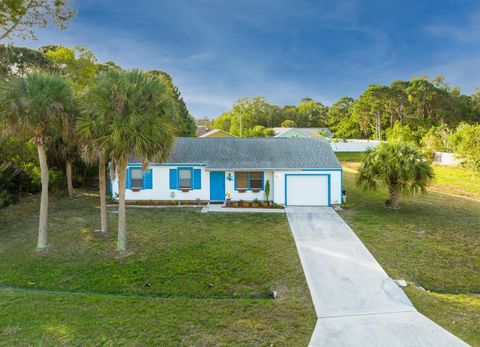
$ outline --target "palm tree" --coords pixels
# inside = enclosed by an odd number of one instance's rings
[[[82,106],[83,111],[77,119],[77,131],[81,144],[81,151],[82,157],[86,163],[91,164],[97,162],[98,166],[99,188],[100,203],[101,227],[100,229],[103,235],[108,232],[108,226],[106,202],[106,161],[108,150],[106,147],[105,139],[109,134],[106,125],[106,120],[103,114],[97,114],[92,106],[86,101]]]
[[[72,112],[61,118],[61,122],[60,133],[55,135],[52,141],[51,150],[57,157],[61,159],[65,166],[66,179],[67,183],[67,192],[70,199],[74,199],[73,181],[72,177],[73,175],[72,164],[78,152],[77,143],[77,135],[75,127],[75,114]]]
[[[122,253],[127,252],[127,238],[125,200],[126,174],[128,159],[131,155],[143,158],[145,166],[150,161],[161,162],[168,156],[174,139],[174,131],[171,121],[171,114],[175,112],[174,104],[164,83],[138,70],[124,71],[113,70],[100,74],[86,96],[84,113],[92,115],[91,121],[97,120],[105,130],[104,135],[98,138],[97,144],[104,148],[118,175],[119,189],[119,214],[117,252]]]
[[[433,169],[423,153],[414,145],[410,143],[394,142],[382,144],[376,148],[367,150],[366,156],[361,165],[357,178],[357,184],[361,186],[365,189],[375,190],[379,184],[383,184],[387,186],[389,194],[388,206],[395,209],[399,208],[399,201],[400,193],[412,194],[420,192],[425,193],[428,185],[433,177]]]
[[[4,124],[4,130],[9,134],[14,135],[22,139],[31,141],[37,146],[41,173],[41,183],[42,187],[41,196],[38,240],[37,249],[42,251],[48,247],[48,235],[47,231],[48,215],[48,170],[46,148],[47,143],[50,137],[59,131],[61,119],[71,112],[73,105],[73,95],[68,82],[59,75],[43,73],[32,73],[22,77],[14,77],[1,86],[0,95],[0,116]]]

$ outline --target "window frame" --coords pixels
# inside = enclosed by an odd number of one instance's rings
[[[144,185],[144,170],[141,168],[137,168],[134,167],[130,168],[130,189],[143,189]],[[138,178],[134,179],[133,176],[133,172],[136,172],[134,171],[138,171],[141,173],[141,177],[139,180]],[[138,186],[134,185],[134,181],[139,181],[142,183]]]
[[[192,190],[193,188],[193,168],[179,168],[181,167],[177,168],[177,184],[178,190],[187,190],[185,189]],[[190,186],[188,187],[182,187],[181,184],[181,180],[182,180],[180,176],[182,171],[190,172]]]
[[[251,191],[252,190],[264,190],[264,181],[265,173],[262,171],[236,171],[234,172],[235,180],[235,190],[247,190]],[[246,174],[247,183],[247,187],[246,188],[240,187],[239,188],[237,184],[238,180],[238,175],[239,173]],[[261,178],[255,179],[252,180],[261,182],[261,187],[252,187],[251,182],[252,182],[251,175],[254,173],[259,173],[261,174]],[[241,180],[245,180],[243,177]]]

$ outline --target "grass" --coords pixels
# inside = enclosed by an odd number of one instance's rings
[[[97,198],[84,195],[72,201],[56,197],[51,204],[50,231],[51,249],[45,255],[34,252],[36,233],[38,202],[35,198],[0,211],[0,284],[31,289],[58,289],[82,294],[0,290],[0,345],[113,345],[212,346],[294,346],[307,344],[316,318],[285,215],[228,214],[216,215],[200,214],[198,209],[128,209],[130,255],[121,259],[115,258],[115,231],[105,237],[94,231],[98,223]],[[342,215],[392,278],[402,278],[427,290],[421,290],[411,284],[405,291],[419,311],[474,346],[480,346],[480,251],[480,201],[475,201],[479,187],[477,179],[472,173],[458,168],[436,167],[436,180],[427,196],[402,197],[400,211],[384,208],[386,191],[363,192],[354,185],[354,170],[359,165],[352,160],[345,164],[344,180],[350,206]],[[109,227],[114,231],[117,216],[110,214]],[[271,289],[280,292],[279,300],[269,299]]]
[[[125,258],[117,259],[114,254],[116,234],[112,232],[105,237],[95,230],[98,225],[97,198],[84,195],[74,201],[56,197],[51,204],[49,223],[51,249],[45,254],[35,252],[38,200],[34,199],[0,210],[0,285],[31,289],[60,290],[82,294],[0,290],[0,344],[96,345],[98,340],[107,345],[153,344],[166,346],[189,345],[273,345],[286,346],[307,344],[315,323],[315,316],[309,293],[285,215],[253,214],[243,215],[231,214],[213,215],[200,213],[200,209],[157,208],[145,209],[128,209],[128,226],[131,253]],[[109,227],[114,232],[117,216],[110,213]],[[274,290],[280,294],[278,300],[272,300],[269,293]]]
[[[365,154],[365,152],[336,152],[335,154],[340,161],[361,161],[363,158]]]
[[[475,171],[460,167],[453,167],[434,165],[435,179],[430,188],[439,191],[480,199],[480,172],[475,172]]]
[[[462,338],[473,346],[480,346],[480,319],[478,319],[480,312],[480,295],[450,294],[445,294],[423,291],[411,286],[405,288],[406,293],[412,301],[418,310],[454,334]]]
[[[345,163],[344,182],[351,208],[340,213],[392,278],[402,278],[428,290],[423,291],[409,285],[406,292],[418,309],[432,319],[474,346],[480,346],[480,329],[478,317],[480,317],[480,251],[480,201],[456,195],[451,195],[449,190],[440,192],[432,191],[423,196],[401,197],[401,210],[392,210],[384,207],[384,202],[387,198],[387,192],[383,189],[376,192],[364,192],[355,186],[354,163]],[[450,187],[457,187],[463,185],[464,192],[471,192],[478,188],[474,180],[462,182],[464,173],[457,169],[460,175],[449,181]],[[445,170],[436,168],[437,181],[447,181],[442,177]]]
[[[306,345],[313,329],[313,314],[300,303],[295,304],[286,302],[278,303],[271,300],[221,300],[207,299],[195,300],[184,298],[171,300],[151,298],[130,298],[83,295],[13,292],[0,291],[0,345],[9,346],[29,346],[33,345],[50,346],[96,346],[100,345],[115,346],[263,346],[297,346]]]

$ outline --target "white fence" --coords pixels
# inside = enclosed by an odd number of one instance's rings
[[[330,141],[330,145],[334,152],[365,152],[369,148],[373,148],[379,145],[385,141],[368,140],[352,139],[347,139],[345,140]]]
[[[458,159],[457,159],[454,153],[442,152],[435,152],[434,155],[433,159],[433,163],[441,165],[450,166],[456,166],[460,164],[462,162]]]

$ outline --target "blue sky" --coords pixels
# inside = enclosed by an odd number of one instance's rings
[[[345,95],[356,97],[371,83],[388,83],[397,79],[408,79],[414,76],[443,74],[449,83],[460,86],[463,92],[469,94],[480,84],[480,2],[453,0],[412,1],[408,0],[338,0],[334,1],[272,0],[233,1],[181,0],[76,0],[78,14],[65,32],[52,28],[39,32],[39,41],[15,42],[32,48],[48,44],[62,44],[70,47],[79,44],[92,49],[100,61],[112,60],[126,68],[159,69],[170,73],[183,94],[191,113],[197,117],[206,116],[215,117],[228,110],[233,102],[243,96],[262,95],[275,104],[297,104],[302,97],[311,97],[328,105]]]

